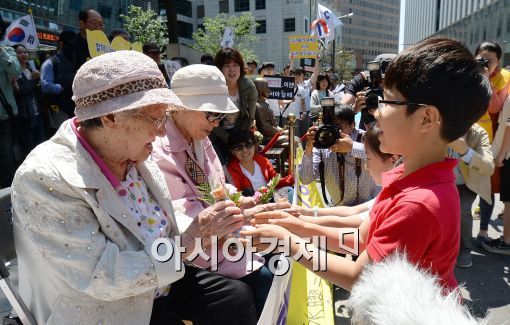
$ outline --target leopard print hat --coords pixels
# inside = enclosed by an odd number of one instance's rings
[[[181,101],[168,87],[164,78],[157,65],[151,58],[137,51],[117,51],[98,56],[88,61],[80,67],[73,81],[73,99],[76,105],[75,112],[78,121],[85,120],[113,113],[140,108],[144,106],[158,104],[168,104],[168,110],[181,110],[186,108]]]

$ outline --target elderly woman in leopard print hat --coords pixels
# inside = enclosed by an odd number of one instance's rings
[[[251,289],[244,283],[226,278],[195,267],[186,260],[195,247],[195,238],[202,238],[205,246],[210,235],[223,236],[240,227],[243,221],[240,211],[232,202],[220,202],[204,210],[186,230],[179,235],[165,179],[155,163],[148,159],[155,137],[166,135],[165,124],[172,111],[187,109],[168,87],[155,62],[143,54],[133,51],[119,51],[102,55],[87,62],[78,70],[73,85],[76,117],[63,123],[55,136],[34,149],[17,171],[12,187],[14,233],[18,258],[20,293],[39,324],[171,324],[189,319],[195,324],[255,324],[256,314]],[[172,245],[155,246],[155,253],[151,250],[153,242],[164,238]],[[171,246],[174,250],[163,259],[157,257],[169,252]],[[186,248],[186,253],[178,252],[178,248]]]

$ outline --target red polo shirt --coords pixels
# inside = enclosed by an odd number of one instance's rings
[[[457,286],[457,282],[454,276],[454,268],[459,248],[460,236],[460,203],[453,170],[457,164],[457,159],[445,159],[444,161],[428,165],[401,179],[404,169],[403,165],[383,174],[382,179],[383,188],[377,199],[375,204],[370,213],[371,222],[368,234],[366,250],[371,259],[378,262],[398,249],[406,252],[410,262],[416,264],[425,269],[429,269],[440,278],[441,285],[449,291],[454,290]]]

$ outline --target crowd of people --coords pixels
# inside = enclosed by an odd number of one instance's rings
[[[331,71],[322,72],[319,56],[310,75],[291,57],[281,74],[295,79],[293,100],[270,100],[266,77],[276,74],[274,62],[245,61],[239,51],[229,47],[203,56],[199,65],[178,57],[182,67],[169,77],[161,63],[161,50],[155,43],[144,44],[142,53],[126,50],[89,58],[85,30],[103,30],[102,16],[92,8],[80,11],[80,34],[62,32],[57,53],[43,63],[40,71],[29,66],[27,51],[24,46],[0,47],[0,162],[2,170],[0,187],[12,187],[13,218],[20,282],[20,294],[39,323],[181,324],[182,319],[198,324],[255,324],[261,314],[274,277],[269,269],[268,257],[257,253],[233,263],[228,255],[236,251],[217,248],[229,238],[250,236],[257,249],[268,248],[264,238],[289,239],[292,256],[304,249],[315,259],[321,249],[345,253],[340,247],[360,245],[357,260],[328,253],[327,268],[317,274],[350,291],[366,265],[379,263],[394,252],[404,249],[409,262],[435,274],[446,293],[458,290],[453,268],[472,266],[472,202],[480,196],[480,228],[475,242],[491,252],[510,256],[510,72],[501,68],[502,49],[496,42],[482,42],[473,55],[462,43],[438,36],[414,44],[398,55],[379,55],[381,79],[374,83],[366,73],[357,74],[345,87]],[[259,203],[255,195],[278,175],[271,161],[258,151],[271,142],[284,147],[293,139],[276,140],[283,133],[289,112],[296,116],[296,132],[305,150],[296,172],[303,185],[319,180],[327,208],[291,206],[288,202]],[[332,145],[324,148],[317,144],[324,98],[335,102],[329,121],[339,133]],[[502,238],[489,239],[487,232],[496,192],[504,203]],[[153,242],[169,237],[175,249],[166,263],[155,257]],[[210,203],[202,188],[222,183],[226,195]],[[327,247],[304,246],[307,237],[326,236]],[[282,175],[276,187],[292,190],[295,174]],[[339,228],[357,228],[359,237],[341,235]],[[123,30],[113,30],[109,36],[131,37]],[[312,270],[313,260],[299,259],[299,263]],[[217,256],[216,260],[206,259],[198,250]],[[167,253],[160,245],[154,249],[159,256]],[[379,95],[369,98],[368,87]],[[227,198],[239,191],[236,201]],[[362,115],[358,126],[355,121],[356,114]]]

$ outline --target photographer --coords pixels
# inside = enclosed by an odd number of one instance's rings
[[[382,97],[384,74],[388,65],[396,56],[396,54],[380,54],[371,62],[367,63],[367,70],[354,77],[346,88],[345,93],[341,100],[341,104],[354,104],[354,109],[355,113],[362,111],[360,123],[360,128],[365,130],[367,125],[371,123],[375,120],[373,116],[373,111],[376,107],[365,109],[367,107],[366,98],[371,93],[376,95]]]
[[[329,205],[334,206],[343,205],[350,206],[365,202],[375,197],[378,189],[366,169],[366,155],[364,146],[361,142],[361,137],[364,131],[354,128],[354,111],[349,105],[343,105],[326,107],[324,99],[321,103],[323,107],[323,119],[325,124],[321,127],[313,126],[308,129],[306,147],[303,158],[298,168],[301,181],[305,184],[309,184],[319,177],[321,178],[322,193],[327,204],[326,189],[331,197]],[[331,130],[328,135],[324,136],[330,129],[337,133],[331,142]],[[326,141],[326,137],[329,143],[320,143]]]

